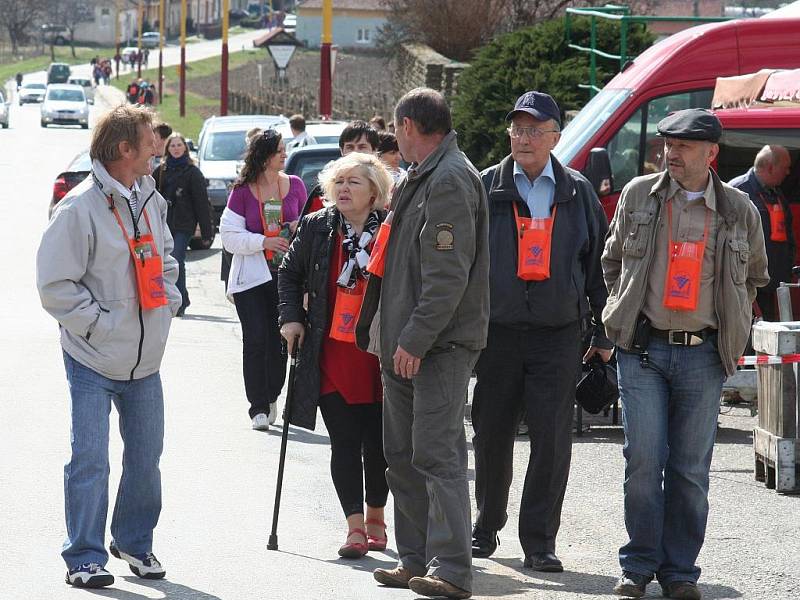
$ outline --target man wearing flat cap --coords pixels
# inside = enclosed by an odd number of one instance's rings
[[[472,406],[476,480],[477,519],[473,532],[473,557],[489,557],[498,544],[497,532],[506,524],[508,496],[513,473],[513,446],[518,423],[524,411],[532,448],[519,511],[519,534],[525,557],[524,566],[540,571],[559,572],[564,569],[554,550],[570,465],[573,404],[582,335],[591,319],[593,336],[586,359],[596,354],[609,361],[612,345],[604,334],[600,316],[607,296],[599,263],[608,222],[591,184],[579,173],[561,165],[551,152],[560,138],[561,115],[555,100],[546,94],[531,90],[520,97],[507,117],[511,154],[481,174],[489,198],[490,312],[488,340],[476,366],[477,381]]]
[[[658,123],[658,132],[664,139],[666,171],[635,178],[624,187],[609,230],[602,259],[603,271],[609,294],[603,317],[607,335],[617,345],[618,381],[623,408],[625,473],[624,488],[625,520],[629,541],[618,551],[622,574],[613,591],[630,599],[643,596],[648,582],[657,577],[666,598],[698,600],[702,597],[697,585],[700,569],[695,563],[704,539],[708,513],[709,470],[713,451],[722,383],[734,370],[748,338],[756,289],[769,281],[763,233],[758,213],[746,194],[723,183],[710,167],[718,153],[722,127],[715,114],[698,108],[675,112]]]

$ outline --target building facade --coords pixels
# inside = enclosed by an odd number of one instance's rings
[[[332,26],[333,44],[343,48],[369,48],[375,46],[379,28],[386,24],[388,11],[381,0],[335,0],[333,4],[333,22]],[[297,20],[296,37],[310,48],[317,48],[321,45],[322,25],[322,0],[307,0],[297,5]]]

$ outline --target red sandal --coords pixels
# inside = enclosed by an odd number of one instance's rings
[[[376,525],[384,528],[384,535],[381,537],[367,535],[368,545],[368,550],[381,551],[386,550],[387,544],[386,523],[377,519],[367,519],[365,522],[366,525]]]
[[[348,531],[348,540],[353,534],[358,534],[364,538],[365,542],[347,542],[339,548],[338,553],[340,557],[353,559],[360,558],[366,555],[368,551],[367,536],[365,530],[360,528],[353,528]]]

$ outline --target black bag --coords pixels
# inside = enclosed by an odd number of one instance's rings
[[[583,409],[592,414],[597,414],[611,405],[618,399],[619,395],[617,384],[617,372],[615,364],[604,363],[599,356],[594,356],[583,368],[586,373],[581,379],[576,388],[576,401]]]

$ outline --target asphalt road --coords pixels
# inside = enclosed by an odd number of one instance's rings
[[[2,211],[4,258],[0,307],[0,600],[56,600],[97,596],[122,600],[165,599],[208,600],[302,599],[361,600],[414,598],[409,591],[376,588],[370,573],[374,567],[394,565],[391,510],[389,550],[354,562],[338,559],[335,551],[344,540],[345,526],[328,472],[329,444],[320,419],[316,432],[291,429],[278,552],[267,551],[281,430],[262,433],[251,431],[241,374],[241,334],[233,306],[226,301],[219,278],[219,240],[211,250],[189,253],[188,282],[192,304],[185,319],[175,319],[162,369],[166,401],[166,439],[162,463],[164,505],[153,548],[169,572],[167,581],[141,581],[113,557],[107,566],[118,579],[114,587],[93,593],[70,588],[63,583],[64,567],[59,554],[64,537],[62,471],[69,449],[69,414],[67,390],[55,322],[40,308],[34,280],[35,251],[44,226],[54,177],[76,153],[88,146],[91,132],[73,128],[40,129],[37,105],[12,106],[11,129],[0,131],[0,204]],[[529,445],[520,438],[516,448],[516,478],[512,490],[509,522],[494,558],[475,561],[475,596],[565,600],[608,598],[618,571],[615,551],[625,540],[622,512],[622,433],[603,419],[593,419],[593,429],[574,444],[572,475],[566,498],[558,551],[568,571],[559,575],[536,574],[523,568],[515,523]],[[706,543],[699,561],[704,570],[701,587],[707,599],[791,600],[800,597],[800,497],[781,496],[753,481],[751,435],[754,420],[744,411],[736,409],[720,417],[721,428],[712,471],[711,515]],[[111,501],[120,475],[121,441],[112,426],[111,459]],[[660,597],[658,586],[651,586],[649,597]]]

